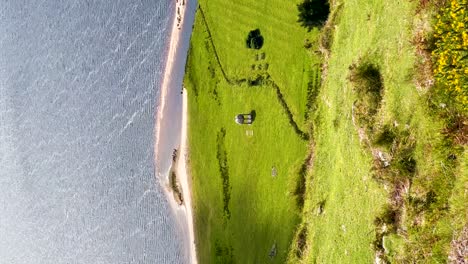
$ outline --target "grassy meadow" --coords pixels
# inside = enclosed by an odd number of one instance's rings
[[[200,7],[197,12],[188,59],[185,82],[189,97],[189,134],[190,154],[197,248],[200,263],[284,263],[297,225],[300,221],[300,207],[295,194],[300,170],[307,156],[309,142],[300,137],[291,124],[291,118],[300,131],[308,131],[307,118],[307,100],[311,88],[319,86],[320,66],[320,57],[303,47],[306,40],[317,43],[318,30],[307,31],[297,23],[297,9],[295,1],[270,1],[219,1],[200,1]],[[259,29],[264,39],[263,47],[258,50],[246,48],[246,38],[250,31]],[[238,125],[233,120],[237,114],[255,112],[255,119],[252,125]],[[269,78],[254,84],[248,82],[258,78]],[[283,95],[281,103],[273,82]]]
[[[419,33],[426,39],[430,39],[432,18],[437,13],[435,5],[419,6],[420,1],[399,0],[393,1],[369,0],[330,1],[331,13],[325,27],[308,30],[299,25],[297,5],[303,1],[200,0],[191,41],[184,84],[189,94],[189,159],[191,170],[198,263],[373,263],[377,258],[394,263],[434,263],[445,262],[451,250],[451,240],[459,234],[468,221],[468,198],[467,147],[450,128],[455,115],[429,85],[420,85],[420,81],[431,79],[420,65],[427,63],[427,57],[422,56],[415,40]],[[254,29],[259,29],[265,41],[259,50],[246,48],[246,36]],[[238,125],[233,121],[236,114],[253,112],[256,117],[252,125]]]
[[[290,263],[371,263],[377,258],[394,263],[445,263],[450,250],[450,242],[467,222],[468,216],[466,191],[468,179],[466,168],[467,152],[465,147],[455,144],[450,136],[443,133],[447,122],[440,113],[446,111],[433,103],[438,100],[432,97],[430,89],[416,86],[416,80],[422,77],[416,66],[423,63],[423,58],[417,55],[414,39],[417,32],[423,30],[429,36],[431,9],[418,12],[418,2],[401,0],[392,2],[375,0],[356,1],[333,1],[332,13],[336,19],[329,21],[329,33],[332,40],[325,78],[318,97],[318,110],[313,113],[314,123],[314,164],[307,179],[307,195],[301,227],[297,232],[289,257]],[[376,78],[379,88],[376,105],[365,103],[366,93],[360,92],[363,81],[353,80],[353,70],[370,66],[374,69],[363,78]],[[378,151],[385,154],[390,165],[384,168],[377,156]],[[363,112],[359,106],[368,106]],[[363,116],[358,117],[359,110]]]

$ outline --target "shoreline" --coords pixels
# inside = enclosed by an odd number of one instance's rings
[[[189,181],[189,176],[187,168],[188,164],[187,160],[188,156],[187,132],[188,120],[188,112],[187,114],[188,103],[187,92],[185,88],[183,90],[183,101],[182,120],[181,139],[179,151],[179,157],[176,163],[176,170],[177,178],[180,184],[182,191],[183,203],[178,207],[185,207],[185,209],[188,227],[190,243],[190,248],[191,256],[190,254],[191,263],[195,264],[197,263],[195,242],[194,227],[192,207],[191,192],[191,188]]]
[[[166,63],[164,71],[163,79],[161,87],[161,93],[159,97],[159,108],[157,114],[156,131],[156,135],[159,135],[161,131],[161,122],[164,117],[164,112],[169,83],[173,72],[175,67],[174,66],[176,56],[176,52],[179,45],[181,34],[182,34],[180,25],[184,22],[183,20],[185,13],[186,6],[181,4],[182,3],[178,1],[186,1],[184,0],[176,0],[175,14],[170,35],[169,48],[166,59]],[[155,145],[157,150],[160,138],[156,137]],[[182,17],[182,21],[180,20]]]
[[[196,1],[176,0],[175,12],[171,31],[169,39],[169,45],[159,99],[159,105],[156,116],[155,137],[155,143],[154,148],[155,155],[156,175],[167,198],[167,200],[174,214],[175,220],[181,227],[183,233],[184,245],[188,246],[187,252],[190,263],[197,264],[192,210],[191,193],[186,165],[187,145],[187,96],[185,88],[182,91],[182,83],[185,72],[185,64],[191,32],[191,27],[195,12],[196,6],[189,6]],[[170,177],[171,167],[167,165],[173,161],[171,155],[173,149],[178,149],[178,156],[177,161],[173,164],[176,176],[182,190],[183,204],[178,204],[170,187]],[[181,89],[177,89],[179,85]]]

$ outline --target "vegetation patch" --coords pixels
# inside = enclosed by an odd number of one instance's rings
[[[293,192],[291,193],[294,195],[296,202],[297,207],[300,213],[303,209],[306,196],[306,180],[308,172],[310,169],[312,165],[312,154],[309,154],[307,158],[304,161],[302,165],[301,165],[297,174],[298,175],[296,179],[295,180],[295,187]]]
[[[215,249],[216,261],[215,263],[220,264],[231,264],[235,263],[234,258],[233,250],[232,246],[226,246],[222,245],[219,241],[216,241],[215,245]]]
[[[415,135],[415,131],[406,126],[402,128],[398,123],[375,126],[371,133],[365,136],[366,144],[374,159],[373,173],[376,180],[384,185],[389,191],[389,202],[384,208],[382,213],[374,220],[376,237],[373,244],[376,252],[376,257],[382,261],[396,261],[411,262],[422,259],[435,258],[441,260],[446,259],[448,252],[441,247],[448,246],[449,241],[446,233],[430,233],[427,228],[444,223],[450,212],[448,206],[453,187],[455,168],[457,167],[456,156],[461,155],[453,141],[446,137],[440,141],[432,142],[440,153],[448,153],[441,156],[430,157],[430,159],[436,159],[444,165],[444,175],[428,175],[424,169],[418,169],[417,152],[418,143]],[[385,247],[386,242],[392,246]]]
[[[464,115],[460,113],[452,113],[447,116],[447,121],[446,119],[447,124],[444,128],[442,132],[445,136],[451,140],[455,145],[468,146],[468,116]]]
[[[466,263],[467,260],[468,262],[468,225],[466,225],[462,230],[462,231],[455,235],[452,241],[451,240],[451,245],[450,254],[448,260],[452,263],[457,264]]]
[[[339,18],[344,5],[345,4],[341,3],[334,7],[333,10],[330,14],[324,26],[321,30],[321,32],[319,40],[319,50],[323,55],[326,59],[324,62],[322,70],[326,70],[326,66],[328,62],[329,55],[331,47],[333,42],[335,25],[338,23],[338,18]]]
[[[231,82],[228,78],[226,73],[221,63],[216,47],[213,41],[210,29],[204,13],[202,8],[199,4],[198,9],[198,11],[202,19],[206,32],[208,35],[208,40],[211,45],[212,49],[212,51],[211,51],[215,58],[217,63],[218,64],[221,71],[223,77],[226,82],[231,83]]]
[[[415,36],[417,41],[413,41],[418,54],[423,60],[416,68],[415,84],[421,93],[421,86],[430,91],[423,97],[427,104],[421,104],[425,115],[423,124],[405,125],[404,129],[398,124],[384,126],[374,144],[386,146],[393,160],[388,171],[379,175],[387,174],[385,182],[393,181],[389,206],[398,216],[393,224],[396,228],[382,238],[383,247],[380,252],[384,253],[383,258],[393,262],[409,263],[423,261],[447,262],[456,263],[457,255],[453,249],[461,240],[457,240],[467,222],[468,211],[466,194],[460,194],[460,188],[466,188],[468,180],[465,170],[467,153],[466,148],[467,143],[466,113],[459,84],[463,87],[466,80],[455,74],[463,71],[463,67],[466,63],[457,59],[463,45],[453,46],[459,39],[456,34],[463,34],[456,27],[467,27],[462,23],[458,23],[460,12],[460,1],[429,1],[425,4],[416,11],[422,16],[426,16],[433,9],[446,14],[438,14],[434,32],[416,31]],[[397,245],[396,253],[385,248],[385,241],[389,236],[397,239],[389,239],[389,245]],[[434,66],[426,60],[432,50]],[[426,70],[433,68],[434,77]],[[429,137],[421,133],[431,133]],[[405,187],[399,188],[402,181]],[[435,86],[431,83],[435,77]],[[451,23],[447,23],[449,15]],[[405,192],[398,192],[401,188]]]
[[[403,178],[411,178],[416,172],[416,161],[414,157],[414,151],[416,143],[414,137],[409,129],[400,129],[394,125],[385,124],[382,129],[379,129],[370,135],[371,140],[370,145],[372,151],[376,162],[373,167],[376,169],[376,175],[377,179],[386,183],[396,184]]]
[[[358,63],[352,64],[349,68],[350,72],[349,79],[353,84],[353,86],[358,98],[354,104],[353,113],[354,117],[356,117],[358,125],[362,128],[366,128],[367,132],[372,132],[375,124],[375,117],[380,107],[383,96],[384,87],[383,86],[383,79],[378,66],[362,59]]]
[[[317,109],[317,98],[319,94],[321,84],[320,80],[320,70],[318,69],[309,73],[309,80],[307,86],[307,99],[306,108],[304,114],[304,119],[308,121],[311,112]]]
[[[182,193],[179,182],[178,183],[177,177],[175,171],[171,170],[170,177],[170,183],[171,189],[173,193],[175,201],[180,205],[182,205],[184,202]]]
[[[263,45],[264,41],[264,39],[259,29],[255,29],[255,30],[250,31],[246,39],[246,47],[250,49],[261,49]]]
[[[299,14],[298,22],[304,27],[311,31],[313,27],[319,26],[323,24],[327,19],[330,12],[329,2],[326,0],[306,0],[297,6]]]
[[[386,124],[381,127],[373,124],[373,120],[366,120],[365,126],[368,122],[372,122],[372,129],[366,131],[362,138],[373,158],[373,177],[380,183],[384,185],[389,192],[388,202],[384,207],[381,214],[376,217],[374,221],[375,229],[375,238],[373,245],[376,254],[376,258],[380,261],[390,261],[390,256],[397,257],[392,255],[394,250],[389,250],[390,246],[385,246],[385,242],[392,244],[388,241],[395,240],[405,233],[403,226],[404,215],[407,209],[407,202],[409,190],[414,176],[417,172],[416,161],[414,154],[416,143],[414,137],[409,129],[400,129],[398,125],[394,124]],[[374,96],[373,99],[380,100],[380,96]]]
[[[307,242],[307,229],[304,227],[302,227],[298,233],[296,240],[297,246],[295,250],[296,257],[300,259],[300,257],[301,259],[306,248]]]
[[[269,78],[269,82],[273,87],[275,89],[278,101],[282,107],[289,121],[289,123],[292,127],[297,135],[302,139],[306,141],[310,139],[309,134],[308,134],[300,129],[298,125],[295,121],[292,113],[284,97],[284,96],[279,87],[274,81]]]
[[[219,167],[219,172],[222,180],[223,200],[223,207],[224,213],[227,219],[230,219],[231,215],[229,208],[229,204],[231,195],[231,189],[229,179],[229,170],[227,160],[227,154],[225,145],[225,141],[226,131],[224,127],[217,133],[217,156]]]
[[[436,17],[437,21],[434,28],[435,48],[432,52],[434,60],[434,74],[437,85],[439,86],[440,92],[445,94],[447,99],[455,103],[457,107],[463,112],[468,113],[468,17],[466,13],[468,2],[465,0],[454,0],[447,1],[445,6],[441,8],[439,13]]]
[[[175,169],[177,163],[178,157],[178,153],[177,149],[174,149],[172,157],[172,163],[169,176],[169,186],[173,194],[174,200],[181,206],[184,202],[183,196],[182,189],[178,180],[177,175]]]

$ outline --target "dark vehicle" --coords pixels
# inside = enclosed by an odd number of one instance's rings
[[[253,120],[253,118],[252,114],[238,114],[235,118],[235,122],[238,124],[252,124]]]

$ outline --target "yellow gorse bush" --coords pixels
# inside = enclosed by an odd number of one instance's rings
[[[449,95],[454,97],[455,101],[460,104],[465,111],[468,110],[468,18],[467,14],[468,0],[452,0],[447,3],[446,7],[443,8],[437,17],[434,30],[435,44],[435,48],[432,53],[434,60],[434,74],[436,81]]]

